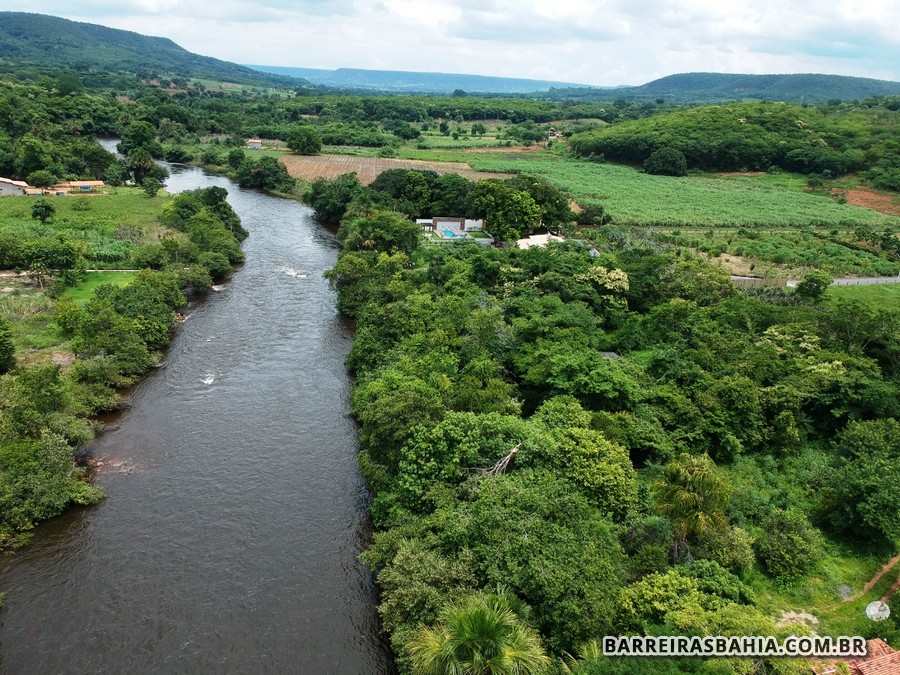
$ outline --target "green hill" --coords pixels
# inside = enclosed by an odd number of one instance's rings
[[[741,102],[684,109],[608,126],[600,130],[571,136],[570,147],[576,155],[636,164],[644,163],[655,151],[676,150],[683,155],[688,168],[710,171],[766,170],[773,166],[806,174],[814,173],[826,176],[839,176],[848,172],[871,171],[870,178],[881,187],[891,187],[898,173],[895,148],[900,116],[891,99],[885,98],[886,105],[857,106],[846,104],[802,107],[794,104],[766,102]]]
[[[143,78],[194,78],[266,86],[299,86],[307,83],[296,78],[257,71],[240,65],[192,53],[166,38],[152,37],[126,31],[39,14],[16,12],[0,12],[0,62],[4,70],[31,69],[42,72],[65,70],[86,71],[129,72]]]
[[[900,94],[900,83],[866,78],[819,74],[758,75],[713,73],[686,73],[668,76],[637,87],[619,90],[617,94],[627,98],[648,99],[661,98],[668,102],[719,102],[741,100],[768,100],[801,103],[818,103],[836,99],[845,100],[863,99],[875,96],[888,96]]]

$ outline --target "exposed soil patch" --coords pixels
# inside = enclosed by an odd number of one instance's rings
[[[362,184],[370,184],[381,172],[391,169],[422,170],[431,170],[440,174],[455,173],[471,180],[512,177],[510,174],[492,173],[475,171],[469,164],[458,162],[443,162],[334,155],[303,156],[285,155],[279,159],[287,168],[291,176],[309,180],[320,178],[331,179],[346,173],[356,172]]]
[[[890,215],[900,216],[900,206],[895,195],[877,192],[869,188],[859,186],[844,193],[849,204],[873,210]]]
[[[892,585],[881,599],[882,602],[887,603],[895,592],[900,588],[900,576]]]
[[[54,351],[51,355],[51,362],[59,366],[61,371],[64,372],[75,362],[76,358],[74,354],[66,352]]]
[[[740,276],[758,276],[758,272],[754,273],[755,264],[752,260],[739,256],[732,255],[725,253],[720,256],[710,257],[707,262],[718,266],[729,272],[729,274]]]
[[[782,611],[781,616],[776,623],[776,627],[781,628],[790,625],[799,624],[806,625],[813,628],[819,624],[818,618],[807,612]]]

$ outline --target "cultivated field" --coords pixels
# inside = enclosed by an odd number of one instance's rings
[[[309,181],[320,177],[330,179],[346,173],[356,172],[362,184],[370,184],[381,172],[391,169],[422,170],[433,170],[439,174],[456,173],[470,180],[478,180],[486,178],[505,178],[511,175],[476,171],[468,164],[460,162],[444,162],[352,156],[343,155],[337,156],[329,155],[307,156],[283,155],[280,160],[287,168],[291,176]]]

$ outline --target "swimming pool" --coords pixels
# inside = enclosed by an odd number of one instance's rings
[[[442,234],[444,238],[464,238],[465,234],[453,231],[454,230],[443,229]]]

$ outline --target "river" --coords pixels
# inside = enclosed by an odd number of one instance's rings
[[[38,527],[32,544],[0,560],[0,591],[6,592],[6,606],[0,613],[0,672],[47,675],[57,673],[393,673],[389,653],[379,634],[372,577],[357,557],[369,538],[366,491],[356,465],[357,442],[354,422],[348,416],[349,381],[343,364],[353,333],[338,313],[323,272],[334,264],[338,249],[334,236],[314,222],[309,208],[241,187],[193,167],[172,166],[167,188],[173,192],[215,185],[229,190],[229,200],[251,234],[243,246],[248,260],[222,289],[190,307],[162,367],[143,380],[129,395],[130,408],[115,420],[118,427],[93,442],[94,456],[106,463],[99,480],[110,496],[97,507],[73,510]]]

